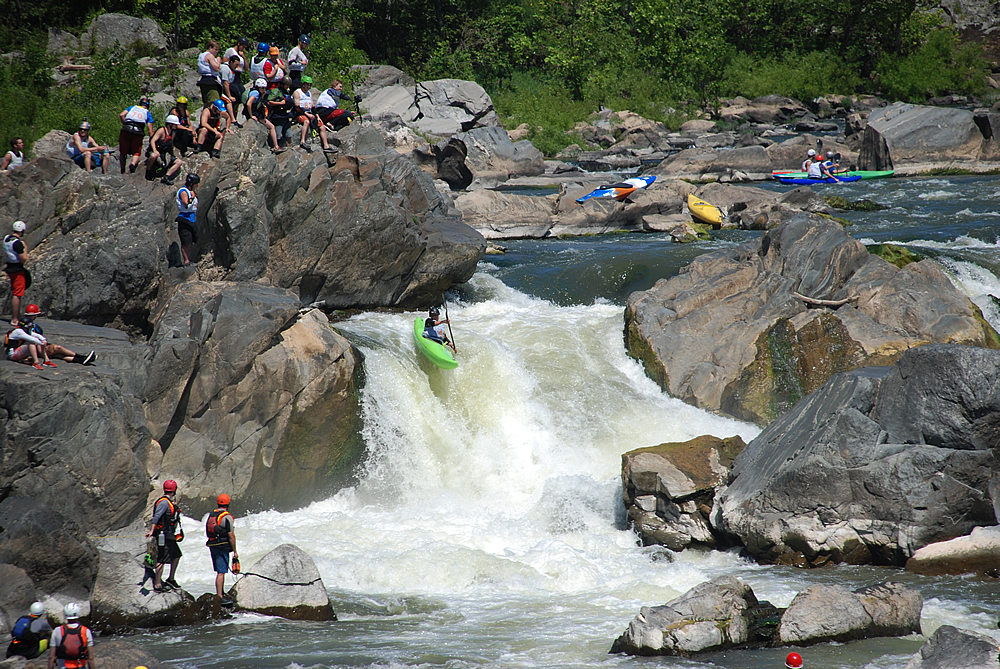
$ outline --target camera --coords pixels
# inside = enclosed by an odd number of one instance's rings
[[[355,103],[359,103],[362,101],[362,97],[359,95],[355,95],[354,97],[354,101]]]

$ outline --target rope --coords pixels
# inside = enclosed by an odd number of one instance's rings
[[[321,580],[321,578],[314,579],[313,581],[301,583],[287,582],[282,582],[269,577],[251,572],[246,572],[242,574],[245,576],[253,575],[255,576],[279,585],[290,586],[307,586],[312,585]]]
[[[130,538],[145,537],[145,534],[140,534],[136,535],[119,535],[97,536],[90,536],[88,535],[87,539],[109,539]]]

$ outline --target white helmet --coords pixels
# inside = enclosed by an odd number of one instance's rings
[[[45,612],[45,605],[41,602],[34,602],[30,607],[30,614],[33,616],[42,616]]]
[[[12,225],[13,231],[18,232],[23,232],[26,230],[26,226],[25,222],[21,220],[16,220]]]
[[[258,78],[255,82],[255,87],[266,87],[268,84],[267,80],[263,78]]]
[[[171,114],[166,117],[165,121],[167,124],[180,125],[180,118],[176,115]]]
[[[816,155],[816,151],[813,149],[809,149],[807,153],[808,156],[811,157]]]
[[[70,602],[64,606],[64,615],[67,620],[77,620],[80,616],[81,610],[80,605],[74,602]]]

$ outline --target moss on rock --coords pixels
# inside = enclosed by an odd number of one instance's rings
[[[868,247],[868,251],[872,254],[882,258],[900,269],[909,263],[922,261],[926,257],[901,246],[891,244],[879,244]]]

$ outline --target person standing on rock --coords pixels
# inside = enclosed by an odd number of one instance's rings
[[[298,45],[289,51],[287,57],[293,92],[300,87],[305,68],[309,61],[307,54],[309,45],[311,41],[308,35],[302,34],[298,39]]]
[[[27,249],[21,238],[26,229],[25,221],[17,220],[12,225],[12,232],[4,238],[3,247],[6,265],[4,270],[7,274],[11,284],[12,296],[11,300],[12,308],[12,316],[11,325],[18,326],[21,313],[21,300],[24,295],[30,281],[29,274],[24,266],[27,260]]]
[[[163,495],[157,499],[154,505],[154,511],[150,530],[146,536],[152,536],[156,537],[157,551],[156,565],[154,573],[154,592],[166,592],[170,589],[180,589],[174,577],[182,553],[175,538],[180,518],[180,511],[175,502],[177,483],[172,480],[166,480],[163,485]],[[162,579],[163,568],[166,563],[170,563],[170,571],[167,579]]]
[[[119,116],[122,123],[119,139],[119,161],[121,174],[125,174],[127,163],[129,174],[134,173],[138,166],[143,147],[143,140],[146,135],[152,137],[154,133],[154,119],[149,109],[149,99],[143,96],[136,104],[122,111]]]
[[[84,667],[91,669],[96,669],[94,649],[94,637],[92,631],[79,622],[81,610],[80,605],[74,602],[70,602],[64,606],[64,616],[67,622],[55,629],[52,633],[49,644],[49,655],[46,669],[54,669],[57,664],[60,669],[80,669]]]
[[[189,173],[185,181],[185,186],[179,189],[176,195],[176,204],[179,212],[176,220],[182,255],[183,266],[187,267],[193,264],[190,257],[191,245],[198,240],[198,228],[196,220],[198,206],[197,189],[201,177],[194,173]]]
[[[23,166],[24,160],[24,142],[22,138],[18,137],[11,140],[11,150],[6,153],[0,165],[0,171],[12,170]]]
[[[233,600],[224,596],[224,587],[225,575],[230,569],[230,553],[232,553],[234,560],[238,560],[238,553],[236,549],[236,539],[234,529],[234,518],[228,510],[230,499],[228,494],[223,493],[218,496],[217,507],[208,517],[206,524],[207,545],[209,549],[216,575],[215,583],[217,595],[223,606],[233,606]]]
[[[6,654],[7,658],[18,656],[28,659],[36,658],[47,650],[52,629],[45,616],[45,605],[41,602],[35,602],[30,606],[29,614],[18,619],[14,624],[11,634],[12,640],[7,649]]]
[[[220,78],[221,63],[218,57],[220,46],[215,40],[210,40],[207,44],[206,52],[200,53],[197,62],[197,73],[201,76],[197,84],[201,91],[203,106],[207,107],[220,98],[222,93]]]

